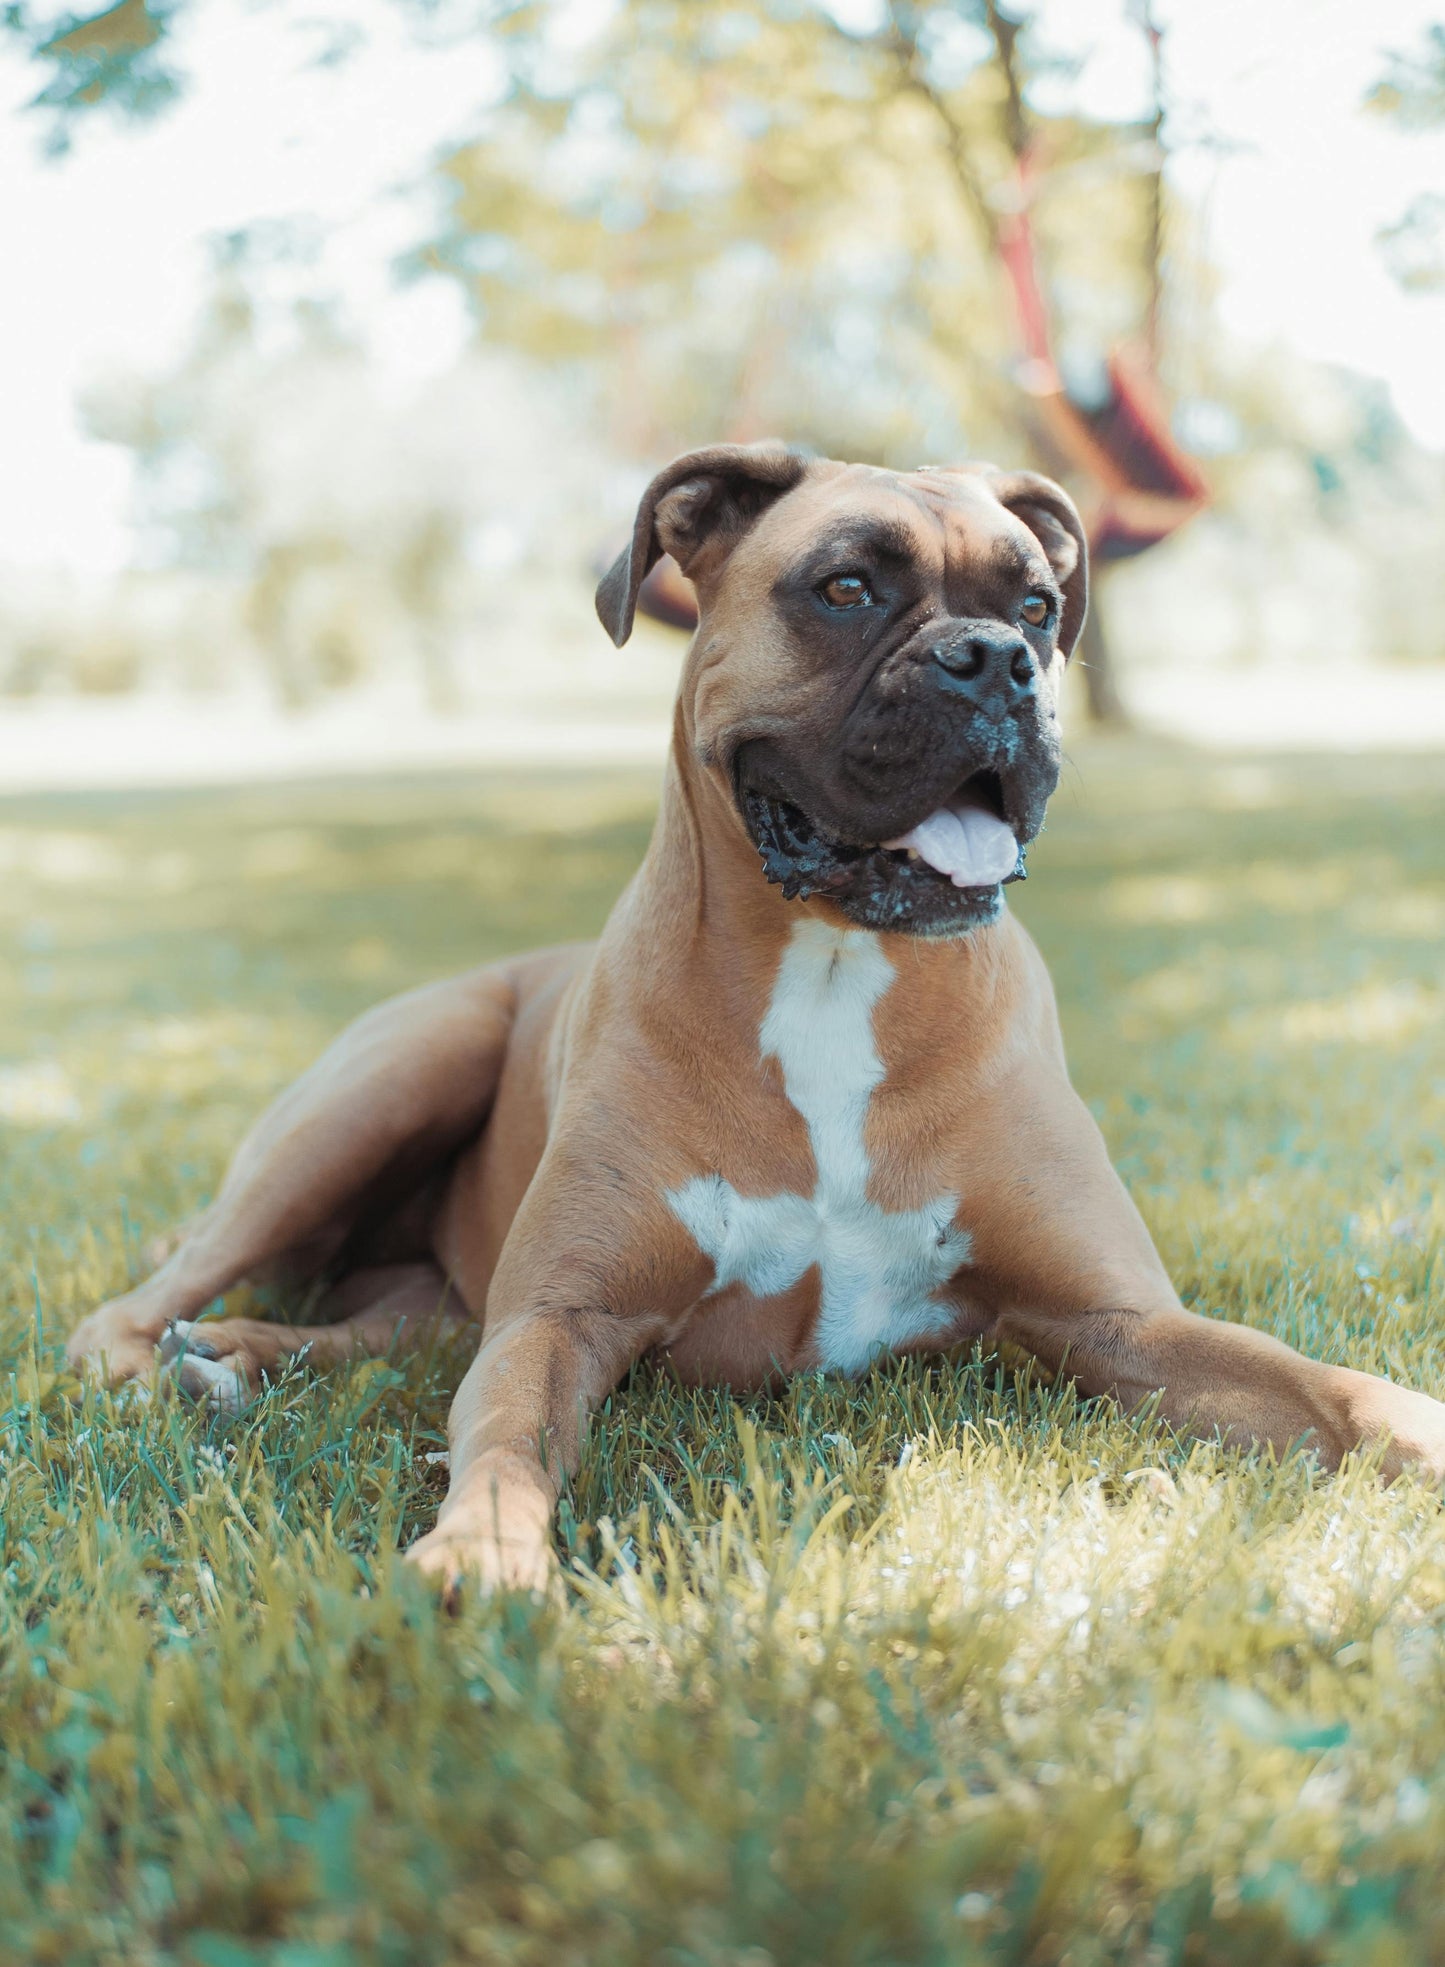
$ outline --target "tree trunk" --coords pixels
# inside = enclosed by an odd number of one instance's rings
[[[1117,672],[1105,630],[1096,586],[1078,645],[1076,660],[1083,663],[1087,703],[1091,722],[1118,729],[1126,728],[1130,721],[1118,684]]]

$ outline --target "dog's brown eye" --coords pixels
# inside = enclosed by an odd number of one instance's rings
[[[1035,593],[1027,596],[1022,605],[1020,612],[1024,621],[1031,626],[1040,627],[1046,623],[1052,611],[1051,601],[1042,594]]]
[[[853,574],[833,576],[821,589],[822,597],[832,608],[845,609],[866,605],[871,602],[872,596],[863,577]]]

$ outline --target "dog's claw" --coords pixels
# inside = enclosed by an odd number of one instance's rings
[[[184,1356],[214,1361],[221,1356],[206,1340],[197,1336],[195,1322],[189,1321],[173,1320],[167,1327],[158,1347],[158,1355],[162,1364],[171,1364]]]
[[[565,1597],[561,1569],[550,1543],[535,1539],[497,1540],[453,1535],[441,1527],[420,1538],[405,1554],[408,1565],[423,1573],[440,1592],[445,1607],[455,1612],[469,1588],[483,1598],[502,1592],[518,1592],[540,1602],[561,1603]]]
[[[167,1328],[158,1345],[157,1356],[161,1368],[174,1368],[177,1388],[189,1398],[211,1405],[227,1415],[237,1414],[249,1404],[254,1391],[243,1359],[238,1355],[222,1355],[216,1347],[196,1335],[196,1325],[193,1321],[175,1320]]]

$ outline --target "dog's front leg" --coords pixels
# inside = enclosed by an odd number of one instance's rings
[[[1036,1069],[1000,1083],[994,1138],[1012,1142],[1015,1153],[974,1174],[976,1281],[996,1309],[991,1335],[1019,1344],[1090,1394],[1112,1394],[1130,1409],[1153,1399],[1161,1418],[1185,1431],[1278,1451],[1306,1442],[1330,1469],[1356,1448],[1379,1448],[1387,1477],[1413,1465],[1435,1480],[1445,1480],[1445,1404],[1361,1371],[1309,1359],[1267,1333],[1186,1312],[1167,1277],[1143,1223],[1110,1164],[1098,1128],[1060,1074]]]
[[[1189,1434],[1220,1437],[1240,1446],[1266,1445],[1281,1454],[1293,1446],[1308,1446],[1330,1470],[1354,1449],[1378,1449],[1387,1479],[1412,1466],[1436,1482],[1445,1481],[1445,1406],[1428,1396],[1360,1371],[1313,1360],[1257,1330],[1168,1308],[1154,1311],[1104,1310],[1059,1317],[1022,1309],[1002,1317],[995,1335],[1022,1345],[1051,1367],[1065,1371],[1086,1394],[1112,1394],[1129,1410],[1154,1400],[1161,1418]]]
[[[467,1573],[485,1589],[512,1587],[546,1593],[557,1577],[550,1525],[563,1480],[576,1472],[583,1420],[666,1329],[660,1319],[580,1306],[522,1312],[484,1342],[457,1394],[449,1421],[451,1484],[435,1528],[412,1547],[409,1558],[451,1588]]]
[[[619,1164],[627,1143],[614,1141],[582,1157],[550,1155],[519,1212],[486,1297],[483,1342],[455,1398],[449,1422],[451,1482],[435,1528],[413,1545],[409,1558],[452,1588],[468,1573],[485,1588],[514,1587],[544,1592],[557,1576],[550,1524],[563,1482],[576,1472],[584,1419],[648,1349],[675,1336],[685,1316],[711,1283],[711,1267],[662,1202],[658,1184],[639,1167],[635,1189]],[[466,1295],[465,1237],[440,1255]]]

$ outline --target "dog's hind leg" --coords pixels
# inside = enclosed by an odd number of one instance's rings
[[[287,1275],[300,1280],[321,1276],[348,1243],[405,1201],[482,1126],[495,1092],[511,1027],[516,994],[505,970],[486,969],[409,993],[369,1012],[345,1031],[307,1072],[272,1105],[241,1144],[214,1203],[197,1218],[165,1262],[145,1283],[93,1312],[70,1337],[69,1358],[114,1382],[150,1375],[156,1362],[156,1346],[169,1325],[192,1320],[206,1305],[239,1283]]]
[[[305,1354],[310,1364],[326,1366],[358,1357],[400,1354],[462,1329],[471,1315],[439,1267],[430,1261],[369,1267],[350,1274],[315,1308],[324,1322],[296,1325],[244,1318],[197,1322],[179,1320],[167,1327],[157,1350],[161,1364],[173,1366],[183,1392],[229,1411],[238,1411],[258,1389],[262,1380],[295,1355]]]

